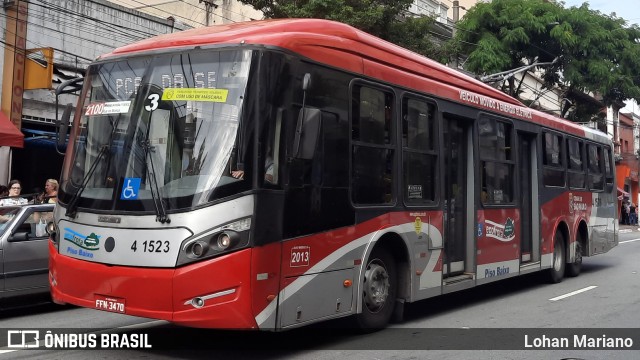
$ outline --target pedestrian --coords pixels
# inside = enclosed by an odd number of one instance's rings
[[[630,225],[630,203],[629,201],[625,201],[624,205],[625,211],[625,219],[624,224],[626,225]]]
[[[8,187],[4,185],[0,185],[0,198],[8,196],[9,191]]]
[[[9,198],[1,199],[0,202],[0,206],[15,205],[23,205],[29,202],[25,199],[19,196],[22,188],[20,181],[15,179],[10,181],[8,185],[9,189]]]
[[[629,213],[629,217],[630,217],[629,221],[630,225],[637,225],[637,209],[636,205],[632,202],[630,204]]]
[[[45,191],[38,196],[37,201],[39,203],[55,203],[57,200],[58,185],[58,181],[54,179],[47,179],[45,185]]]

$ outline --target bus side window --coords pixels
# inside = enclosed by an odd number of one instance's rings
[[[612,159],[612,153],[610,147],[606,146],[604,149],[604,154],[605,176],[605,180],[607,187],[606,191],[608,192],[613,189],[614,177],[614,172],[612,166],[615,163]]]
[[[582,141],[572,138],[568,138],[567,141],[568,167],[568,179],[570,188],[583,189],[586,187],[586,177],[584,164],[583,145]]]
[[[561,135],[549,132],[544,132],[543,141],[543,181],[545,186],[561,187],[565,187],[565,175],[563,147],[562,145],[563,139]]]
[[[403,100],[403,125],[402,129],[403,157],[404,202],[408,204],[422,205],[436,202],[436,181],[438,177],[437,154],[434,149],[436,145],[435,128],[435,106],[429,102],[409,98]]]
[[[604,177],[602,171],[604,163],[602,153],[602,148],[594,144],[588,144],[587,147],[588,175],[588,181],[589,189],[598,191],[600,190],[604,190]]]
[[[515,199],[514,194],[514,177],[515,161],[512,150],[513,138],[513,128],[512,124],[500,121],[484,116],[478,121],[479,147],[479,153],[481,164],[481,200],[484,205],[494,205],[513,204]]]
[[[365,86],[354,86],[352,96],[353,111],[352,123],[352,175],[351,179],[352,201],[357,204],[389,204],[393,202],[392,184],[393,162],[394,154],[392,140],[392,112],[393,97],[391,93]]]

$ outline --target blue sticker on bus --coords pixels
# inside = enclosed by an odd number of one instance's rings
[[[134,200],[138,198],[139,190],[141,182],[141,178],[125,178],[124,181],[124,186],[123,186],[120,199],[123,200]]]

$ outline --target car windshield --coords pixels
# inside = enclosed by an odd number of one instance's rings
[[[168,210],[187,208],[244,190],[248,186],[230,175],[234,155],[247,145],[242,142],[242,111],[252,55],[251,50],[193,50],[193,51],[137,57],[101,63],[90,67],[85,84],[84,95],[78,106],[82,113],[72,131],[73,148],[65,163],[59,197],[62,203],[67,203],[76,195],[78,206],[102,210],[153,211],[158,197]]]
[[[9,226],[9,225],[14,218],[19,213],[20,209],[19,207],[0,207],[0,235],[4,234],[5,228],[6,230]]]

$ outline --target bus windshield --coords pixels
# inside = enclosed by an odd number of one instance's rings
[[[72,131],[73,151],[63,170],[59,201],[99,210],[152,211],[160,199],[167,210],[188,208],[247,189],[249,181],[233,178],[230,172],[237,163],[244,164],[247,144],[242,135],[247,125],[242,122],[243,103],[252,55],[251,50],[194,50],[185,52],[136,57],[100,63],[89,68],[84,91],[77,108],[82,112]]]

